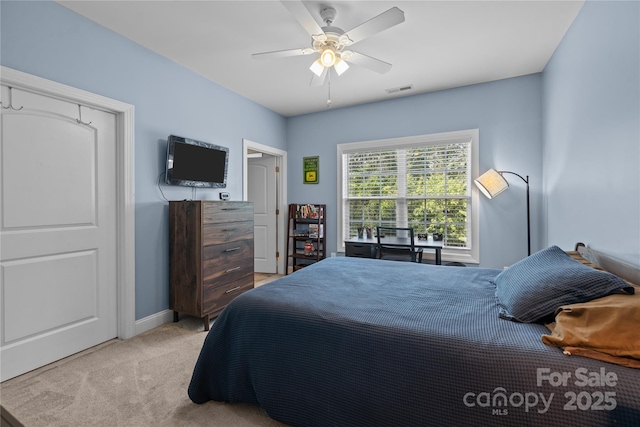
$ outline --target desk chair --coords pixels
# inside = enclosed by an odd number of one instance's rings
[[[423,249],[415,247],[414,234],[414,230],[411,228],[385,227],[376,227],[378,256],[379,259],[384,259],[422,263]]]

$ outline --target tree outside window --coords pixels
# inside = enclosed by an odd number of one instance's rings
[[[414,234],[439,233],[443,235],[444,245],[450,247],[468,248],[470,239],[471,171],[470,158],[471,142],[449,142],[437,144],[418,144],[412,146],[343,153],[343,164],[346,180],[343,197],[344,227],[349,236],[356,236],[358,227],[394,226],[414,228]]]

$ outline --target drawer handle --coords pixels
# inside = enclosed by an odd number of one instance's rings
[[[240,247],[236,247],[234,248],[230,248],[225,250],[224,252],[231,252],[236,251],[241,249]]]
[[[239,210],[239,208],[222,208],[223,212],[225,210],[230,211],[235,210]]]
[[[241,267],[239,266],[237,267],[236,267],[226,270],[225,273],[227,273],[235,271],[240,270]]]
[[[236,287],[229,289],[225,291],[225,294],[229,294],[230,293],[238,290],[239,288],[240,290],[240,286],[236,286]]]

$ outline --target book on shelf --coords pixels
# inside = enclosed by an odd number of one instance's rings
[[[320,214],[320,208],[315,205],[308,204],[304,205],[297,205],[296,218],[303,219],[318,219]]]
[[[299,228],[294,230],[293,231],[293,235],[297,237],[302,236],[308,236],[309,234],[309,229],[307,228]]]

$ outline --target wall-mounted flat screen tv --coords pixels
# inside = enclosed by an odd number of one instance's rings
[[[225,188],[226,184],[229,152],[228,148],[179,136],[169,135],[167,143],[166,183],[172,185],[213,188]]]

